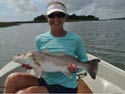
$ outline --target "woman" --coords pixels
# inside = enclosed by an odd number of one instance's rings
[[[38,35],[35,40],[36,44],[36,47],[38,51],[41,51],[47,48],[50,51],[48,52],[55,53],[60,52],[60,51],[70,55],[76,57],[83,62],[87,61],[88,60],[82,39],[77,35],[71,32],[66,31],[63,26],[66,18],[66,11],[67,11],[66,7],[63,3],[59,2],[53,2],[49,4],[47,10],[47,18],[50,28],[51,29],[47,32],[43,34]],[[39,79],[29,74],[23,73],[16,73],[9,75],[5,83],[5,93],[48,93],[46,92],[53,93],[76,93],[77,91],[77,83],[76,76],[77,66],[73,64],[70,64],[66,66],[70,72],[72,72],[73,77],[71,78],[66,77],[63,73],[59,72],[49,73],[44,73],[44,75],[41,79],[40,77]],[[64,62],[66,62],[65,60]],[[29,68],[31,68],[30,66]]]

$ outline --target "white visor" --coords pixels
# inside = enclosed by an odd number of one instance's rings
[[[63,4],[57,3],[56,2],[51,4],[50,4],[47,9],[47,15],[51,14],[52,13],[57,11],[60,12],[66,13],[66,9],[65,6],[61,5]]]

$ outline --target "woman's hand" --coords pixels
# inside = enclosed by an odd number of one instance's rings
[[[77,68],[78,69],[76,65],[74,64],[68,64],[67,69],[71,72],[77,72]]]

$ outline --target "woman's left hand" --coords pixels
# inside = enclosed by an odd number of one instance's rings
[[[71,72],[77,72],[77,68],[78,70],[77,65],[70,63],[72,64],[68,64],[67,69]]]

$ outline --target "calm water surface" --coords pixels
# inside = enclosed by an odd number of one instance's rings
[[[65,29],[68,31],[74,32],[78,34],[82,37],[85,42],[87,50],[87,52],[96,56],[118,67],[124,70],[125,70],[125,20],[113,20],[111,21],[91,21],[75,22],[65,23]],[[32,24],[24,24],[16,26],[4,28],[0,28],[0,67],[1,69],[3,65],[7,64],[7,62],[11,61],[13,56],[19,53],[22,53],[35,50],[34,40],[35,36],[41,33],[48,31],[49,28],[47,23],[34,23]]]

